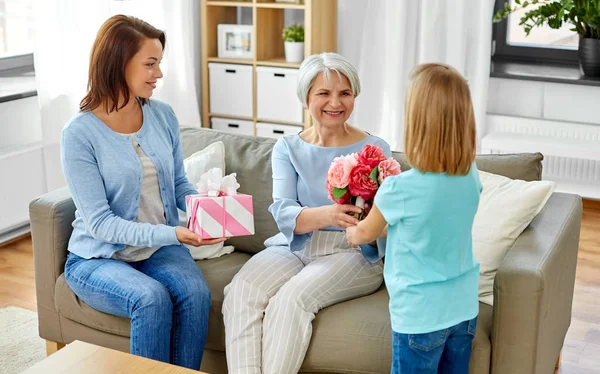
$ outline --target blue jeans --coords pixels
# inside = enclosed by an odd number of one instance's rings
[[[468,374],[468,367],[471,353],[472,343],[476,330],[477,318],[460,323],[447,329],[423,334],[402,334],[392,331],[393,342],[392,365],[391,374],[397,374]]]
[[[210,291],[202,274],[186,248],[182,245],[164,246],[146,260],[131,263],[110,259],[85,259],[70,253],[65,264],[65,275],[68,285],[81,300],[96,310],[118,316],[131,318],[130,349],[132,354],[193,369],[199,370],[207,336],[209,312],[211,308],[211,300]]]

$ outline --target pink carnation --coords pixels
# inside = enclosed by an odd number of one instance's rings
[[[368,166],[372,168],[379,165],[380,162],[386,160],[386,157],[383,151],[380,147],[372,145],[367,145],[359,152],[358,156],[359,162]]]
[[[383,180],[389,176],[394,175],[399,175],[401,172],[401,168],[399,163],[394,159],[390,157],[389,159],[380,162],[378,166],[378,178],[379,184],[383,183]]]
[[[373,198],[378,188],[377,183],[369,177],[373,169],[374,168],[364,164],[360,164],[353,168],[351,173],[349,187],[350,194],[354,196],[360,196],[366,201],[367,201]]]
[[[350,181],[350,175],[353,168],[358,164],[357,155],[355,154],[349,154],[351,155],[337,157],[333,160],[328,171],[327,178],[327,182],[334,187],[339,188],[343,188],[347,187]]]

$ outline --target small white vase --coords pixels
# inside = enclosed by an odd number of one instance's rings
[[[287,62],[295,63],[302,62],[304,58],[304,42],[284,42],[285,53],[285,57]]]

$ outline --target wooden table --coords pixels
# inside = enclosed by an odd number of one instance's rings
[[[86,373],[84,374],[143,373],[180,374],[199,374],[201,372],[180,367],[102,347],[79,341],[75,341],[35,365],[24,372],[24,374],[65,374],[70,373],[77,374]]]

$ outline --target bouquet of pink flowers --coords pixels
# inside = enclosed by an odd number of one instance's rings
[[[326,187],[329,193],[329,198],[333,201],[339,204],[353,204],[363,209],[366,202],[372,207],[372,201],[377,190],[385,178],[391,175],[397,175],[401,173],[400,164],[392,158],[386,158],[384,152],[380,147],[372,145],[366,145],[360,152],[338,157],[333,160],[328,171]],[[367,214],[359,214],[357,218],[362,219]]]

